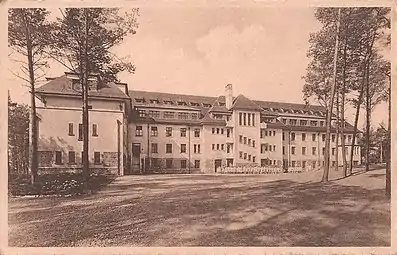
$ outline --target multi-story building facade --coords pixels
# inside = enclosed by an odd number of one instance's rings
[[[322,167],[324,163],[325,129],[325,109],[319,106],[250,100],[243,95],[233,96],[232,84],[225,87],[225,95],[210,97],[128,90],[126,84],[118,83],[103,84],[99,77],[93,77],[89,93],[90,115],[90,156],[92,168],[111,171],[120,175],[145,171],[190,172],[214,172],[221,166],[262,165],[280,167],[300,167],[309,169]],[[49,170],[77,168],[81,167],[81,102],[77,79],[73,74],[68,73],[63,76],[51,80],[36,91],[44,106],[38,107],[40,140],[39,144],[40,158],[40,168]],[[331,164],[336,165],[336,149],[341,156],[341,147],[337,146],[334,119],[331,138]],[[350,123],[345,123],[345,138],[347,150],[347,160],[349,160],[353,129]],[[356,145],[353,156],[354,164],[359,164],[361,156],[360,147]],[[340,165],[343,159],[339,155],[338,161]]]

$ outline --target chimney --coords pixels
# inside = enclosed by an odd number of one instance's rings
[[[232,84],[228,84],[227,86],[226,84],[225,91],[225,105],[227,109],[230,109],[232,105],[233,95],[233,93]]]

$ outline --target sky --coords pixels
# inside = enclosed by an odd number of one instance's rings
[[[309,59],[305,56],[309,46],[308,41],[310,33],[320,29],[320,25],[314,17],[314,9],[303,7],[228,7],[224,8],[206,7],[189,8],[174,6],[168,8],[164,6],[160,8],[152,7],[140,8],[139,26],[135,35],[129,36],[114,50],[119,57],[128,57],[136,66],[136,74],[121,73],[119,77],[124,82],[128,83],[129,89],[211,96],[223,95],[225,85],[232,83],[234,95],[242,94],[252,99],[284,102],[303,103],[303,79]],[[29,103],[29,94],[26,87],[21,86],[21,81],[10,73],[8,80],[11,90],[12,99],[19,102]],[[372,118],[375,124],[387,121],[387,105],[383,104],[376,108]],[[46,76],[59,76],[66,70],[53,62]],[[352,120],[352,111],[348,110],[347,116]],[[51,10],[56,15],[57,10]],[[11,69],[16,67],[11,65]]]

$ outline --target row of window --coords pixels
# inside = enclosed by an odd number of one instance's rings
[[[252,161],[254,164],[256,161],[256,157],[250,154],[244,153],[241,151],[239,151],[239,155],[240,159],[249,160],[247,161]]]
[[[163,104],[169,105],[188,106],[188,105],[192,106],[199,107],[202,105],[204,107],[208,107],[206,108],[212,107],[212,105],[208,103],[190,102],[182,101],[164,100],[163,99]],[[136,103],[145,103],[148,101],[144,98],[142,97],[138,97],[134,99]],[[160,100],[158,99],[149,99],[148,103],[153,104],[160,104]]]
[[[313,126],[315,127],[319,125],[321,127],[323,127],[325,123],[324,121],[320,121],[310,120],[311,121],[305,120],[299,120],[299,126]],[[282,118],[282,122],[285,124],[287,124],[288,123],[289,125],[296,126],[298,125],[298,120],[296,119],[288,119],[288,122],[286,118]]]
[[[264,130],[262,129],[260,133],[260,138],[264,138],[264,136],[276,136],[276,131],[272,130],[274,131],[270,130]]]
[[[82,140],[83,138],[83,125],[80,123],[78,126],[78,140]],[[74,129],[74,123],[69,123],[68,128],[68,135],[71,136],[75,136]],[[97,137],[98,135],[98,131],[97,124],[92,124],[92,136]]]
[[[165,119],[175,119],[175,118],[184,120],[191,119],[198,119],[199,117],[199,113],[194,112],[194,113],[183,112],[179,112],[165,111],[163,112],[152,110],[147,111],[143,110],[139,110],[139,117],[144,117],[148,116],[154,118],[159,118],[163,117]]]
[[[296,139],[296,133],[292,132],[290,134],[291,141],[295,141]],[[351,141],[352,137],[351,135],[345,136],[347,135],[344,135],[344,139],[346,143],[346,139],[347,137],[349,144]],[[306,141],[306,133],[302,133],[301,135],[301,139],[302,141]],[[312,134],[311,140],[314,141],[316,141],[317,134]],[[336,135],[334,134],[332,134],[331,138],[332,142],[335,142],[336,138]],[[322,142],[325,142],[326,138],[326,134],[322,134]],[[282,137],[283,141],[285,141],[285,132],[283,132]],[[342,138],[343,137],[339,138],[342,139]]]
[[[219,134],[223,135],[224,133],[224,128],[212,128],[212,134]],[[226,133],[227,137],[230,137],[231,133],[231,130],[230,129],[226,129]]]
[[[301,155],[306,155],[307,153],[306,147],[301,147]],[[295,146],[291,146],[291,153],[292,155],[296,155],[296,148]],[[311,150],[312,155],[317,155],[317,147],[312,147],[312,152]],[[331,154],[334,155],[335,155],[336,149],[337,148],[332,148],[331,150]],[[358,148],[356,147],[354,151],[354,155],[357,155],[358,153]],[[325,147],[322,147],[322,155],[326,154],[325,153]],[[347,155],[349,154],[349,150],[347,149],[346,148],[345,154]],[[285,146],[283,146],[283,155],[285,155]]]
[[[239,138],[239,140],[240,144],[244,144],[254,147],[256,146],[255,140],[250,138],[248,138],[244,136],[240,135]]]
[[[261,145],[261,153],[265,153],[265,151],[269,151],[274,152],[276,151],[276,145],[262,144]]]
[[[143,127],[141,126],[136,126],[135,132],[135,136],[139,137],[143,136]],[[151,135],[153,137],[157,137],[158,135],[158,127],[154,126],[153,125],[150,129]],[[172,137],[173,135],[173,128],[171,127],[166,127],[165,132],[165,136],[168,137]],[[187,128],[180,128],[180,137],[186,137],[187,135]],[[195,128],[194,131],[194,137],[200,137],[200,130],[199,128]]]
[[[63,159],[63,152],[61,151],[55,151],[55,164],[58,165],[62,165],[64,164]],[[74,151],[69,151],[68,154],[68,164],[77,164],[76,161],[76,152]],[[101,161],[101,157],[100,152],[94,152],[94,164],[101,164],[100,159]],[[81,152],[81,159],[83,159],[83,152]],[[81,162],[82,164],[82,161]]]
[[[255,113],[241,113],[240,111],[239,116],[239,125],[242,126],[255,126]]]
[[[151,143],[151,153],[159,153],[158,144],[156,143]],[[201,153],[200,146],[200,144],[194,144],[193,147],[193,153],[197,153],[197,154]],[[165,152],[168,153],[173,153],[173,148],[172,144],[166,144]],[[180,144],[180,153],[187,153],[187,144]]]
[[[165,162],[166,168],[174,168],[174,164],[175,160],[171,159],[165,159]],[[159,159],[155,158],[152,158],[151,161],[151,166],[155,168],[160,167]],[[181,161],[180,159],[180,165],[181,169],[186,169],[187,167],[187,161],[186,159],[182,159]],[[200,168],[200,160],[194,160],[194,168]]]
[[[225,144],[212,144],[212,150],[218,150],[225,151]],[[229,153],[231,152],[231,148],[232,149],[230,144],[226,144],[226,152]]]

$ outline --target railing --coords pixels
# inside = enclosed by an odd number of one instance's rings
[[[259,166],[234,166],[232,167],[220,167],[217,169],[217,173],[224,174],[271,174],[292,173],[299,173],[316,170],[316,169],[309,168],[295,167],[289,167],[288,170],[281,168],[283,167]]]

